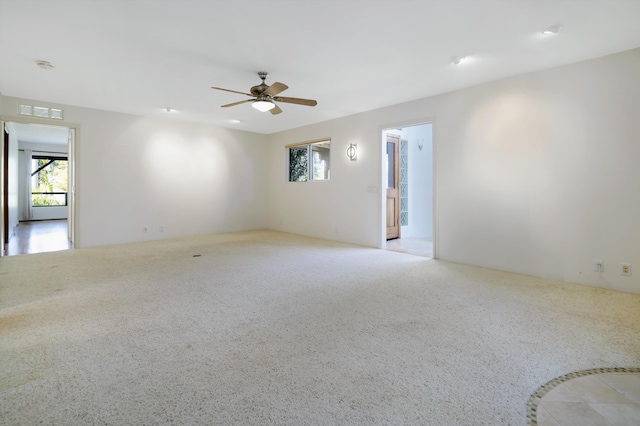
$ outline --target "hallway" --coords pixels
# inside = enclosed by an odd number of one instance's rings
[[[68,239],[68,223],[66,219],[64,220],[57,220],[35,221],[20,222],[16,230],[16,234],[11,238],[6,251],[7,256],[66,250],[72,248],[72,245]]]

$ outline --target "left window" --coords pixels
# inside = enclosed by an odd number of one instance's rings
[[[37,154],[32,156],[31,179],[32,206],[36,207],[67,206],[68,200],[68,161],[67,157],[59,157]]]

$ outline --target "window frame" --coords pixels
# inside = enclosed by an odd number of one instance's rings
[[[31,175],[31,179],[29,183],[31,196],[30,201],[31,207],[36,208],[63,207],[69,207],[68,191],[65,192],[61,191],[48,192],[34,191],[33,180],[34,175],[38,173],[50,165],[49,163],[47,165],[37,170],[32,170]],[[58,161],[66,161],[68,169],[69,162],[68,155],[61,153],[48,153],[34,152],[31,157],[31,161],[36,160],[51,160],[51,162]],[[38,205],[34,204],[34,195],[64,195],[65,200],[64,204]]]
[[[287,182],[293,183],[312,182],[329,181],[331,178],[331,138],[327,137],[304,142],[285,145],[286,153],[286,176]],[[307,153],[307,171],[305,180],[291,180],[291,149],[306,149]],[[314,177],[314,170],[313,158],[314,146],[327,145],[327,147],[323,146],[322,147],[328,149],[328,162],[329,166],[326,172],[326,178],[319,179]]]

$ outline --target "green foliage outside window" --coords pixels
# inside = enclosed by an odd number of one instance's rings
[[[303,148],[289,148],[289,181],[294,182],[302,182],[308,180],[308,151],[306,146]]]
[[[66,194],[68,191],[68,161],[65,159],[56,159],[49,157],[33,157],[32,164],[32,170],[37,172],[32,177],[32,204],[34,207],[57,206],[63,206],[67,204]]]

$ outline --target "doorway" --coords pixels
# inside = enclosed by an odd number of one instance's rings
[[[401,234],[400,223],[401,225],[400,210],[400,184],[399,180],[400,174],[400,136],[395,134],[388,133],[386,136],[386,161],[387,165],[386,182],[386,232],[386,241],[400,238]]]
[[[74,247],[75,233],[75,129],[63,126],[22,121],[3,122],[6,142],[2,153],[3,175],[3,187],[9,189],[3,204],[2,219],[4,237],[2,255],[26,254],[68,249]]]
[[[434,171],[433,127],[431,122],[382,130],[383,151],[382,172],[386,189],[384,195],[383,222],[387,231],[382,243],[382,248],[430,258],[436,258],[435,244]],[[393,209],[394,202],[390,196],[394,194],[393,186],[397,187],[397,211]],[[391,226],[395,220],[397,224],[397,235]],[[397,140],[397,151],[392,148]],[[397,176],[394,181],[391,176]]]

